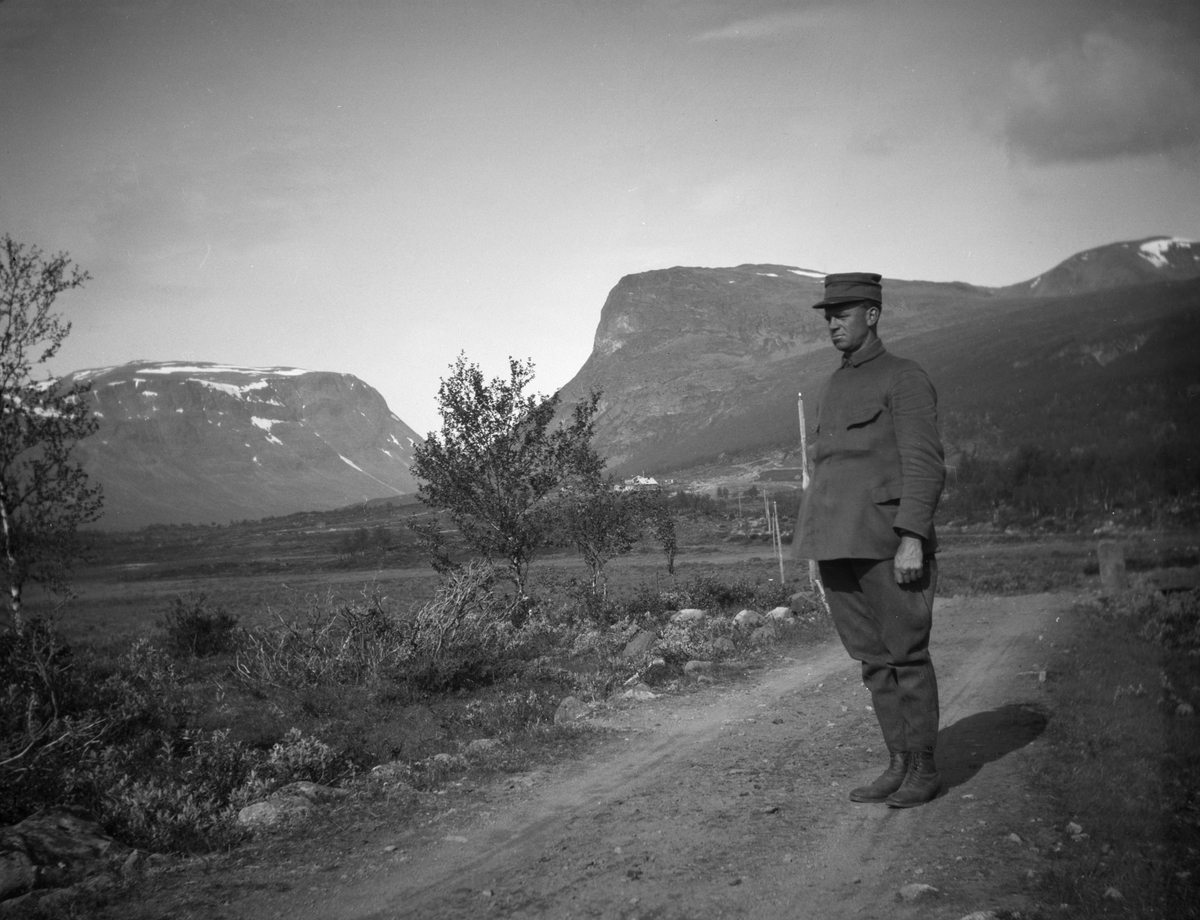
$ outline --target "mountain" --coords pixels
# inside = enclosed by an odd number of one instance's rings
[[[811,428],[819,386],[840,360],[825,334],[822,315],[810,307],[821,298],[823,273],[781,265],[743,265],[731,268],[673,268],[626,276],[612,289],[603,308],[591,356],[560,394],[568,407],[596,388],[602,393],[595,443],[617,473],[670,472],[729,456],[772,453],[783,465],[798,442],[797,393],[804,393]],[[977,413],[1012,414],[1029,399],[1053,400],[1055,393],[1093,394],[1155,377],[1163,355],[1184,356],[1183,387],[1200,384],[1196,363],[1180,344],[1200,345],[1194,321],[1200,313],[1200,244],[1159,236],[1145,241],[1114,244],[1076,255],[1030,282],[999,289],[966,284],[885,279],[881,335],[892,352],[924,361],[939,390],[946,433],[972,446],[997,440],[971,421]],[[1118,383],[1131,367],[1139,368],[1131,379]]]
[[[283,367],[255,368],[202,363],[134,362],[122,366],[78,371],[63,382],[87,382],[100,430],[80,444],[77,452],[90,476],[104,486],[105,510],[100,527],[137,527],[155,523],[207,523],[279,515],[304,510],[327,510],[370,499],[415,493],[417,487],[409,469],[418,435],[390,411],[380,393],[351,375]]]
[[[1015,296],[1030,295],[1040,297],[1067,295],[1169,280],[1184,280],[1200,276],[1200,243],[1179,238],[1157,236],[1137,241],[1113,243],[1076,254],[1045,273],[1027,282],[1001,289],[1001,293]]]

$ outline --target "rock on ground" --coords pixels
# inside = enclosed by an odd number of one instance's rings
[[[278,790],[266,799],[246,806],[239,811],[238,823],[244,826],[257,828],[273,826],[281,822],[302,819],[311,813],[315,805],[329,802],[347,796],[349,791],[304,781],[290,783]]]
[[[746,628],[750,628],[760,626],[765,620],[762,614],[750,609],[742,609],[734,618],[734,622],[739,626]]]
[[[634,661],[640,659],[648,653],[658,637],[653,631],[644,629],[638,631],[626,645],[621,656],[625,661]]]
[[[908,902],[925,899],[937,896],[940,893],[938,889],[931,885],[919,883],[911,883],[901,887],[898,893],[898,899],[904,901]]]
[[[0,830],[0,900],[8,899],[34,888],[54,888],[66,886],[93,875],[119,869],[133,851],[105,833],[99,824],[70,809],[53,808],[40,811],[17,824]]]
[[[554,724],[559,725],[574,722],[588,715],[591,711],[587,704],[573,696],[567,696],[560,703],[556,710],[554,717]]]

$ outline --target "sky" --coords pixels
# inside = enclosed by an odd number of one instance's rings
[[[490,375],[506,373],[508,356],[534,361],[537,391],[550,393],[571,379],[588,357],[604,299],[623,275],[678,265],[784,264],[821,271],[877,271],[889,277],[1003,285],[1028,280],[1084,248],[1161,234],[1200,240],[1200,4],[1170,0],[873,0],[833,4],[750,0],[0,0],[0,233],[50,253],[66,251],[92,278],[56,304],[74,328],[49,370],[56,374],[136,360],[178,360],[351,372],[381,392],[394,412],[421,433],[437,429],[437,385],[461,352]]]

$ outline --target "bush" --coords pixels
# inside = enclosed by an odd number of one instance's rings
[[[1193,589],[1165,596],[1156,593],[1142,613],[1143,622],[1140,631],[1142,637],[1167,649],[1187,652],[1192,655],[1200,655],[1200,590]]]
[[[328,686],[356,686],[377,683],[403,655],[408,639],[402,624],[386,611],[377,596],[362,603],[352,603],[339,606],[312,604],[303,619],[278,616],[274,625],[249,630],[237,654],[234,665],[235,675],[244,686],[261,695],[270,688],[295,689]]]
[[[165,648],[175,658],[198,658],[209,657],[231,651],[236,643],[237,618],[220,607],[210,613],[206,608],[206,595],[202,594],[186,599],[176,596],[157,624],[166,633]]]
[[[348,604],[333,608],[314,605],[303,622],[279,617],[275,626],[250,630],[235,662],[235,673],[243,685],[260,694],[271,688],[297,689],[330,686],[377,686],[390,681],[403,681],[427,693],[488,683],[505,673],[504,660],[518,650],[520,630],[512,624],[513,602],[496,593],[497,569],[488,563],[472,562],[447,573],[432,600],[404,618],[387,612],[377,597],[364,604]]]
[[[1170,651],[1181,651],[1191,655],[1200,655],[1200,588],[1166,595],[1157,591],[1136,587],[1117,595],[1100,599],[1096,604],[1099,613],[1109,618],[1123,618],[1132,620],[1140,637]]]
[[[136,641],[116,661],[104,662],[70,647],[45,622],[33,621],[20,633],[0,635],[0,672],[7,680],[0,713],[0,824],[14,824],[40,808],[61,805],[81,807],[92,814],[108,831],[130,845],[155,850],[198,852],[231,846],[243,836],[235,821],[239,806],[297,778],[332,784],[356,769],[349,757],[294,729],[268,752],[230,740],[228,731],[209,732],[186,728],[194,708],[165,652],[144,639]]]

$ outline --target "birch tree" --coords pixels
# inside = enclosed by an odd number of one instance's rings
[[[77,443],[94,432],[98,424],[86,404],[87,384],[62,385],[43,366],[55,356],[72,328],[52,309],[59,294],[81,287],[89,278],[63,252],[47,259],[39,248],[20,244],[6,234],[0,240],[0,553],[0,584],[4,588],[13,628],[23,631],[22,593],[26,583],[39,583],[53,591],[66,590],[71,563],[79,555],[78,526],[98,519],[103,502],[99,487],[91,484],[82,466],[71,457]]]
[[[465,543],[482,559],[503,561],[517,593],[518,607],[523,601],[528,566],[537,553],[552,542],[554,527],[554,495],[562,483],[575,476],[596,476],[604,463],[590,445],[599,394],[574,406],[568,418],[555,423],[560,397],[528,394],[524,391],[533,379],[533,364],[510,359],[508,376],[487,381],[479,367],[460,356],[439,388],[438,404],[443,426],[414,449],[413,472],[420,481],[419,495],[427,505],[446,511]],[[445,568],[450,560],[433,552],[435,566]]]

